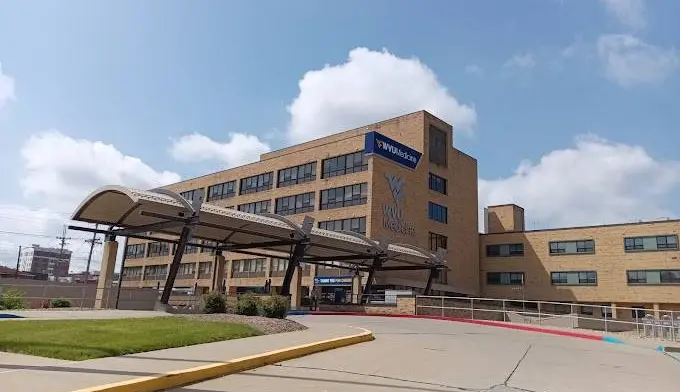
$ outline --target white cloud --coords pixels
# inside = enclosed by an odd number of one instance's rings
[[[58,131],[52,130],[31,136],[20,150],[24,165],[24,171],[21,183],[24,194],[27,198],[35,198],[52,207],[70,210],[91,191],[100,186],[110,184],[121,185],[143,189],[151,188],[179,181],[181,176],[172,172],[155,170],[138,158],[124,155],[112,145],[99,141],[92,141],[81,139],[74,139]]]
[[[15,84],[13,79],[2,72],[2,66],[0,62],[0,108],[6,105],[8,101],[15,99]]]
[[[645,4],[644,0],[601,0],[609,14],[618,19],[619,22],[634,29],[641,29],[645,28],[647,24],[646,15]]]
[[[32,135],[25,143],[20,151],[23,162],[21,185],[26,203],[33,201],[42,207],[38,210],[25,205],[9,204],[0,204],[0,263],[12,265],[18,245],[38,244],[44,246],[57,246],[56,236],[60,234],[63,226],[69,223],[68,219],[70,214],[81,201],[93,190],[104,185],[120,185],[143,189],[147,189],[179,181],[181,176],[172,172],[155,170],[138,158],[124,155],[112,145],[101,142],[72,138],[58,131],[52,130]],[[88,246],[82,239],[91,238],[90,234],[71,231],[66,235],[73,238],[69,241],[68,249],[74,251],[71,270],[81,270],[85,268]],[[92,270],[95,270],[100,263],[100,254],[94,253]]]
[[[528,227],[530,222],[538,222],[542,226],[554,227],[622,222],[640,219],[653,219],[675,215],[673,211],[666,207],[672,192],[680,187],[680,161],[663,162],[654,159],[642,147],[611,142],[591,135],[577,137],[575,148],[552,151],[542,157],[538,163],[522,162],[512,177],[493,180],[479,180],[480,206],[509,203],[515,203],[526,208]]]
[[[237,166],[259,160],[260,154],[270,151],[269,145],[260,140],[257,136],[238,133],[231,133],[228,141],[223,143],[215,141],[206,136],[197,133],[193,133],[173,140],[170,149],[171,156],[175,159],[182,162],[195,162],[209,160],[216,160],[222,162],[226,168]]]
[[[370,123],[420,110],[427,110],[446,121],[452,123],[456,131],[471,131],[477,120],[477,116],[474,107],[462,104],[441,84],[434,72],[417,58],[400,58],[386,51],[373,51],[366,48],[355,48],[349,52],[349,56],[346,62],[336,65],[326,65],[323,69],[308,71],[299,82],[299,94],[288,107],[291,118],[288,138],[291,143],[299,143]]]
[[[505,62],[504,67],[510,67],[526,69],[530,69],[536,67],[536,60],[535,62],[534,57],[531,53],[524,54],[517,54],[515,55]]]
[[[484,73],[483,69],[479,66],[475,64],[470,64],[465,67],[465,71],[466,73],[480,75]]]
[[[628,87],[638,84],[657,84],[663,82],[677,69],[680,62],[680,58],[674,48],[666,49],[651,45],[634,36],[622,34],[603,35],[598,39],[597,46],[598,56],[603,64],[607,78],[623,86]]]

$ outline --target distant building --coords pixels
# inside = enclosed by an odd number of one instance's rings
[[[47,275],[29,273],[29,272],[20,271],[17,273],[16,269],[4,266],[0,266],[0,278],[6,278],[11,279],[16,278],[20,279],[43,280],[47,280]]]
[[[72,252],[66,249],[52,248],[46,248],[35,244],[22,250],[20,263],[22,271],[46,275],[51,279],[69,276],[69,271]]]

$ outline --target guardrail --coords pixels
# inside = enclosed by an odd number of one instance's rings
[[[680,311],[644,309],[645,308],[614,307],[603,305],[577,304],[557,302],[482,298],[429,296],[416,296],[416,314],[490,320],[577,329],[586,329],[611,333],[634,334],[640,337],[676,341],[680,340]]]

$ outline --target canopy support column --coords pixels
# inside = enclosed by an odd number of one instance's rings
[[[169,301],[179,267],[187,244],[191,236],[191,226],[185,226],[182,230],[177,248],[170,266],[162,295],[160,301],[162,305],[167,305]]]
[[[430,271],[427,283],[423,293],[423,295],[430,295],[431,287],[434,279],[437,279],[439,275],[439,270],[436,268],[431,268]]]
[[[372,293],[372,288],[375,272],[377,270],[379,270],[382,264],[384,257],[380,256],[376,256],[373,261],[373,263],[369,270],[369,272],[365,286],[363,292],[360,303],[363,304],[368,302]]]

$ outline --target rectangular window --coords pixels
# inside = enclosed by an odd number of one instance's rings
[[[520,256],[524,256],[524,250],[523,243],[519,243],[515,244],[506,244],[486,245],[486,257],[501,257]]]
[[[240,189],[239,191],[241,195],[254,193],[258,192],[272,189],[273,179],[273,172],[264,173],[241,179],[240,182]]]
[[[161,280],[166,278],[168,270],[168,265],[149,265],[145,267],[145,280]]]
[[[193,201],[196,197],[198,197],[200,193],[200,189],[195,189],[193,190],[186,191],[184,192],[180,192],[179,195],[189,201]]]
[[[276,200],[275,209],[275,213],[281,215],[290,215],[314,211],[314,202],[315,194],[313,191],[308,193],[278,198]]]
[[[550,254],[591,254],[595,252],[595,245],[594,240],[580,240],[576,241],[555,241],[549,243]]]
[[[316,162],[309,163],[287,168],[282,169],[278,171],[278,183],[277,185],[279,188],[311,181],[316,180]]]
[[[193,276],[195,273],[196,268],[196,264],[194,263],[182,263],[177,273],[179,277],[181,275],[186,277],[189,276]]]
[[[630,237],[624,238],[624,245],[625,251],[643,251],[666,250],[678,250],[678,235],[663,235],[661,236]]]
[[[436,252],[439,248],[446,249],[447,249],[448,243],[448,237],[438,234],[430,232],[429,235],[429,247],[431,251],[435,251]]]
[[[212,262],[200,262],[199,265],[199,277],[204,277],[212,275]]]
[[[318,228],[331,231],[350,231],[365,235],[366,233],[366,217],[359,217],[355,218],[350,218],[337,220],[323,221],[318,223]]]
[[[238,211],[245,212],[254,214],[261,213],[267,213],[271,212],[270,207],[271,201],[269,200],[260,201],[238,205]]]
[[[126,250],[125,257],[127,259],[145,258],[145,245],[144,243],[141,243],[137,244],[131,244],[126,246]]]
[[[435,191],[446,195],[447,193],[447,180],[444,178],[431,173],[429,173],[429,189],[433,190]]]
[[[126,278],[140,278],[142,275],[143,268],[141,267],[125,267],[123,271],[123,276]]]
[[[432,202],[428,202],[428,218],[435,221],[446,224],[448,221],[448,211],[447,207]]]
[[[567,272],[551,272],[551,285],[597,285],[597,273],[594,271],[569,271]]]
[[[320,196],[320,209],[323,210],[339,208],[365,204],[367,203],[368,185],[367,183],[363,183],[322,190]]]
[[[487,280],[487,285],[524,285],[524,272],[487,272],[486,276]]]
[[[448,145],[446,132],[443,131],[433,126],[429,126],[429,162],[446,167],[447,165],[447,150]]]
[[[185,248],[184,254],[190,254],[199,253],[200,247],[195,245],[186,245]],[[173,253],[174,255],[174,252]]]
[[[232,260],[232,276],[237,278],[242,277],[265,277],[265,266],[266,258],[258,258],[256,259],[250,259]]]
[[[154,242],[150,243],[149,242],[148,251],[148,257],[152,257],[167,256],[170,254],[170,248],[168,243]]]
[[[215,255],[215,249],[210,247],[213,247],[217,245],[216,241],[204,240],[200,242],[207,247],[201,247],[201,253],[210,253],[211,255]]]
[[[210,186],[208,190],[207,202],[218,200],[224,199],[232,197],[236,195],[236,180]]]
[[[629,285],[642,284],[658,285],[673,284],[680,284],[680,269],[676,270],[672,270],[631,270],[627,271],[627,281]]]
[[[368,170],[368,158],[363,150],[362,151],[333,157],[322,160],[322,178],[327,178],[364,171]]]

